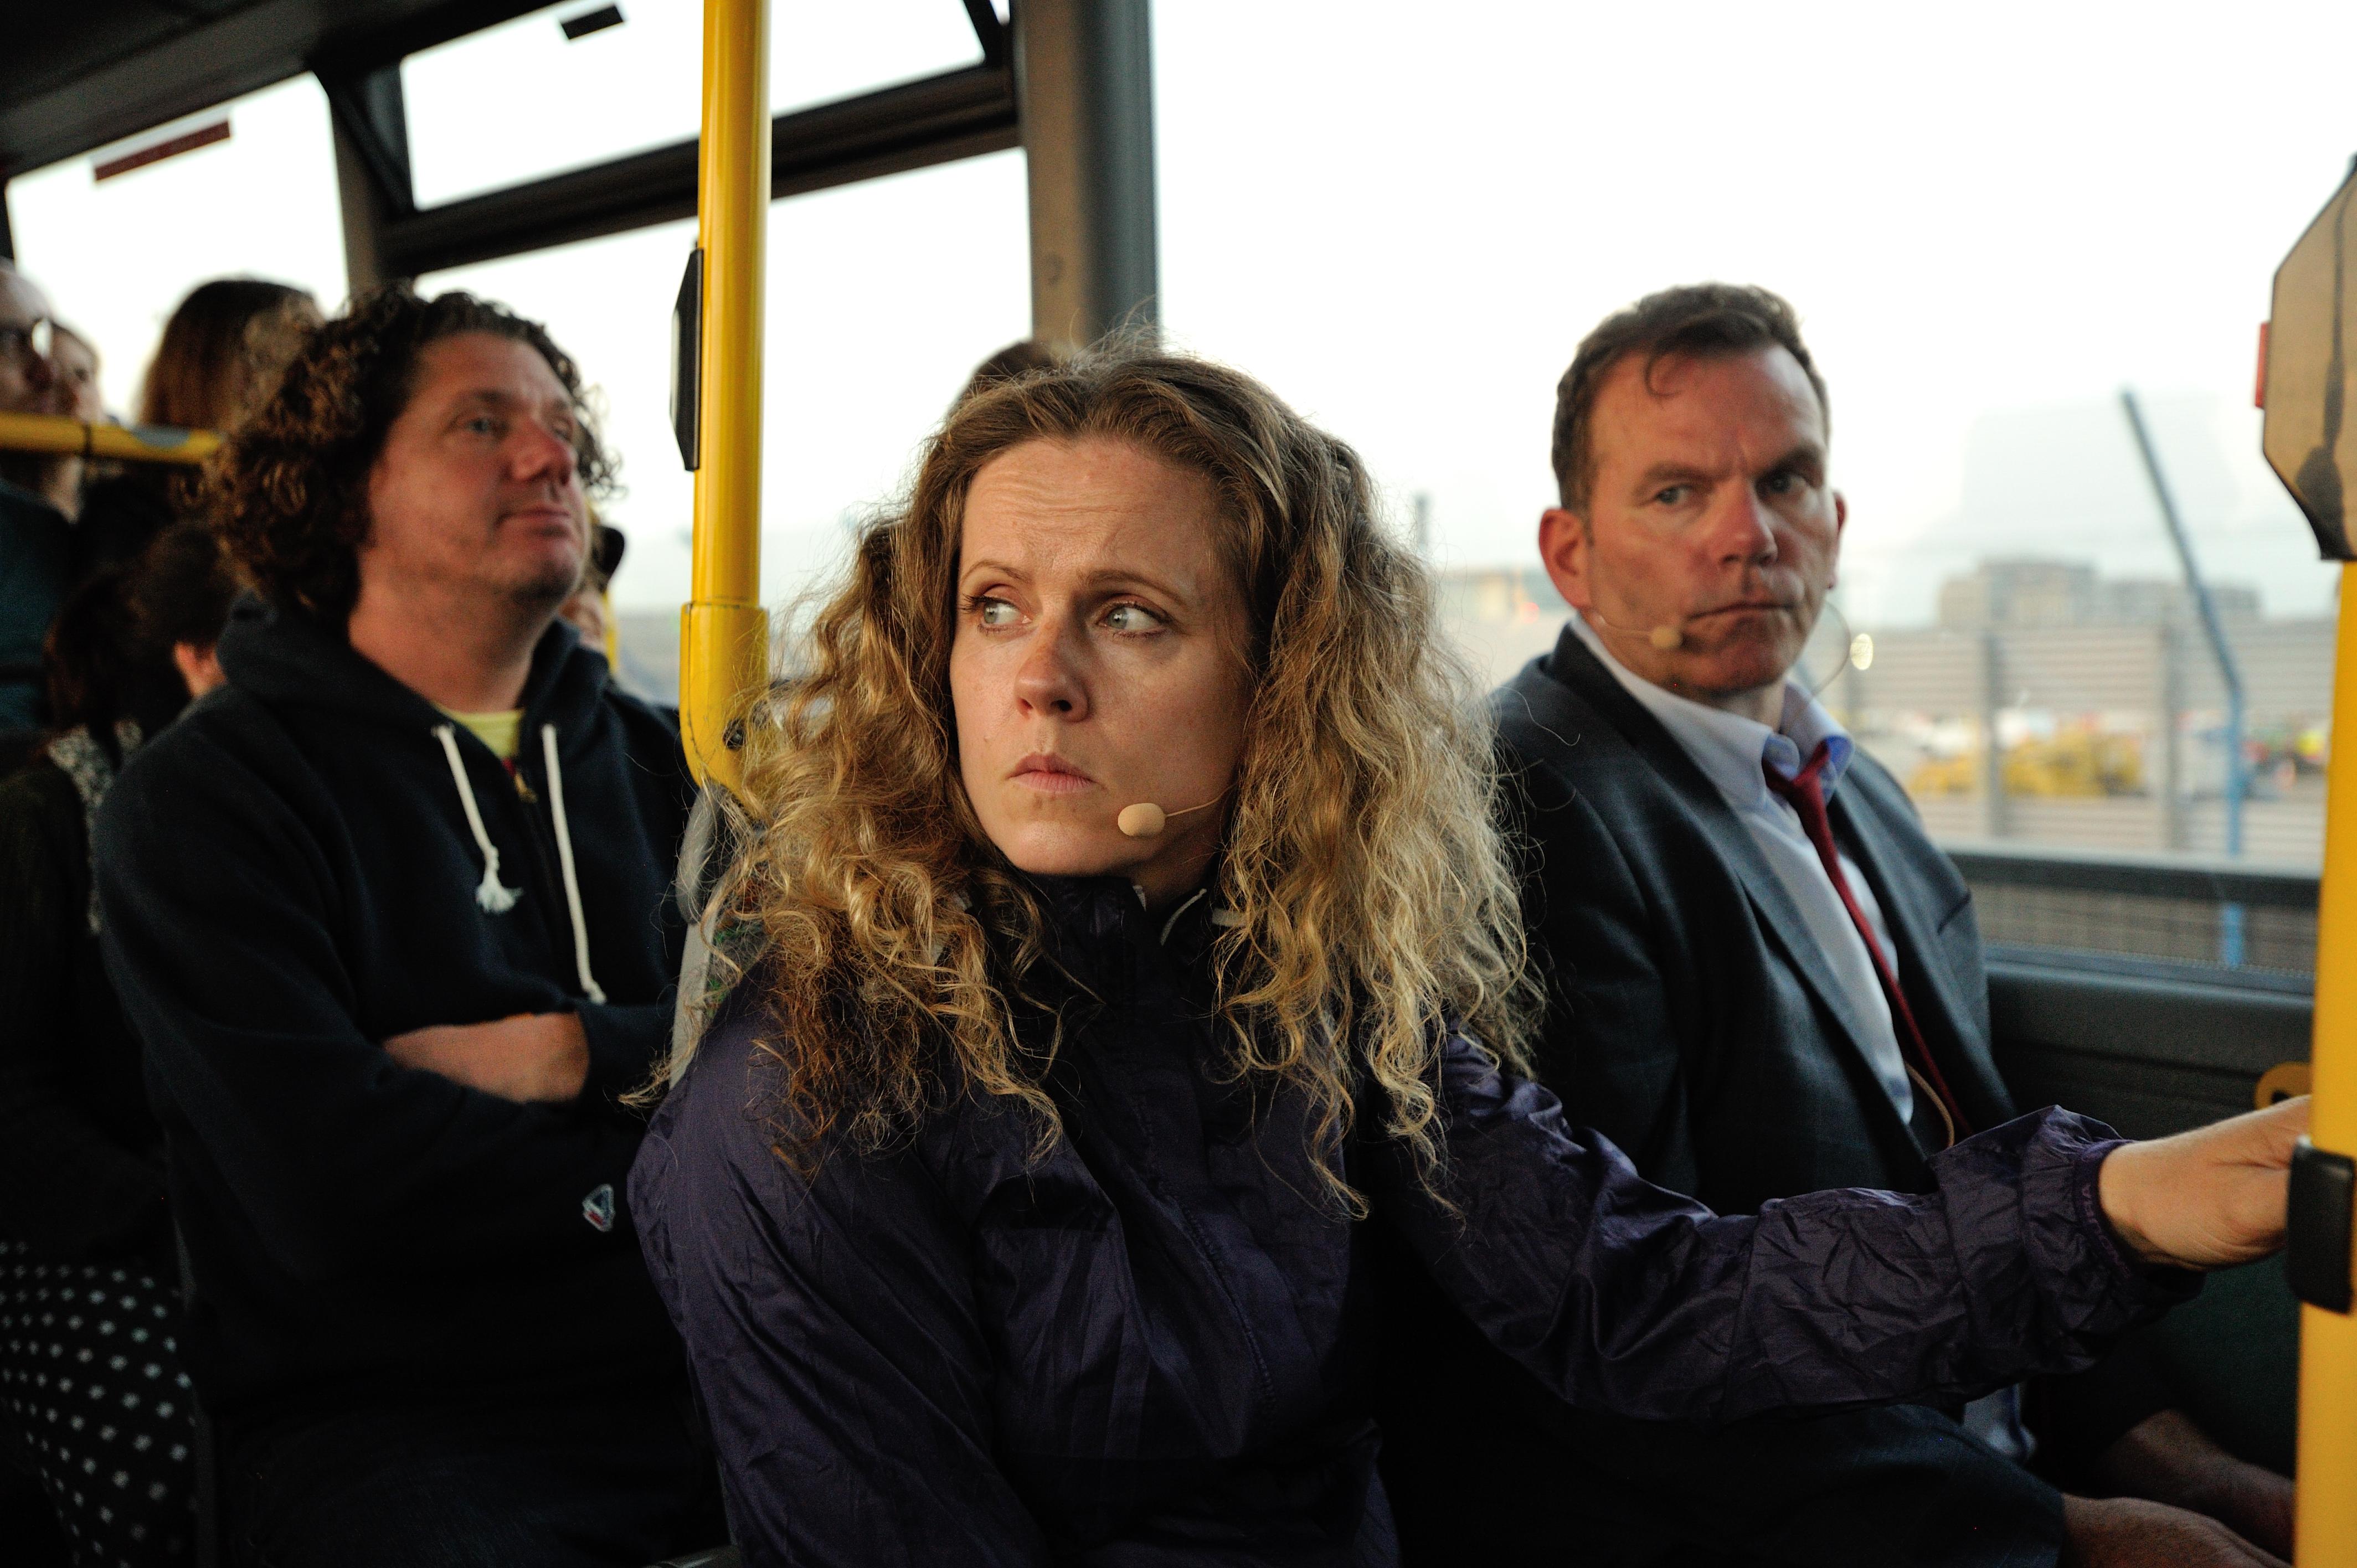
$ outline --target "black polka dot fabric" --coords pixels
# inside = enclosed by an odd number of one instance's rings
[[[80,1265],[46,1262],[20,1244],[0,1239],[0,1415],[38,1472],[81,1568],[139,1568],[193,1561],[192,1423],[188,1384],[177,1348],[178,1296],[138,1270],[103,1264]]]

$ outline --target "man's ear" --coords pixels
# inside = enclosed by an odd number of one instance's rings
[[[1586,520],[1562,507],[1547,508],[1542,514],[1537,536],[1542,563],[1557,591],[1571,607],[1582,609],[1593,607],[1587,570],[1593,542]]]
[[[1833,564],[1834,568],[1826,585],[1828,591],[1837,584],[1840,543],[1846,530],[1847,516],[1847,504],[1846,495],[1837,489],[1832,493],[1835,522],[1835,546]]]

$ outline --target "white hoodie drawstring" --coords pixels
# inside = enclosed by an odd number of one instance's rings
[[[496,914],[510,910],[521,897],[521,890],[506,886],[500,879],[500,856],[488,833],[455,739],[455,727],[445,724],[435,727],[433,733],[441,743],[470,829],[486,867],[474,897],[479,907],[486,913]]]
[[[588,938],[583,904],[578,886],[574,850],[570,839],[559,758],[557,732],[554,725],[542,725],[544,761],[563,883],[573,930],[577,972],[585,997],[593,1004],[605,1004],[606,996],[591,973]]]

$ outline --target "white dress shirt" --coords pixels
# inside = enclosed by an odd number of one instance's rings
[[[1746,717],[1681,697],[1624,668],[1580,615],[1569,618],[1574,631],[1625,690],[1658,720],[1729,804],[1789,894],[1867,1032],[1864,1046],[1875,1075],[1904,1122],[1913,1117],[1913,1088],[1881,983],[1867,948],[1793,808],[1766,784],[1762,764],[1790,779],[1824,744],[1828,753],[1820,783],[1829,805],[1854,752],[1852,738],[1805,689],[1787,681],[1781,725],[1775,730]],[[1842,873],[1893,975],[1899,972],[1898,955],[1874,893],[1852,858],[1841,853]]]

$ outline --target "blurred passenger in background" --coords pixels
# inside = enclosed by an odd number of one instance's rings
[[[94,345],[67,326],[58,323],[52,329],[51,363],[71,403],[66,413],[88,424],[99,424],[107,419],[100,385],[101,360]],[[70,520],[79,514],[89,466],[79,454],[60,454],[46,459],[39,488],[46,499]]]
[[[648,1080],[668,1041],[683,933],[669,885],[693,791],[674,727],[619,689],[555,613],[580,584],[588,550],[587,499],[609,476],[572,362],[536,325],[460,293],[427,301],[393,286],[311,333],[272,399],[236,429],[217,466],[210,507],[231,554],[260,596],[239,603],[219,649],[226,686],[131,762],[98,820],[99,876],[109,967],[144,1044],[192,1280],[189,1360],[221,1454],[222,1508],[234,1552],[276,1568],[640,1564],[720,1540],[716,1474],[688,1412],[680,1348],[649,1281],[621,1187],[644,1128],[619,1097]]]
[[[102,364],[97,347],[81,334],[62,323],[54,331],[52,357],[55,369],[71,396],[72,403],[68,412],[74,417],[93,424],[106,418],[100,381]]]
[[[1656,294],[1604,321],[1581,346],[1561,385],[1553,443],[1560,500],[1541,521],[1542,558],[1574,614],[1555,648],[1493,695],[1507,772],[1520,783],[1525,926],[1550,989],[1533,1064],[1572,1122],[1601,1130],[1653,1181],[1734,1214],[1823,1187],[1922,1189],[1932,1155],[2016,1114],[1991,1053],[1986,974],[1968,888],[1925,833],[1902,789],[1817,703],[1795,667],[1835,577],[1847,503],[1830,485],[1825,390],[1788,303],[1764,290],[1709,284]],[[1402,1400],[1385,1448],[1404,1539],[1426,1560],[1507,1560],[1568,1535],[1595,1541],[1598,1564],[1870,1563],[2266,1565],[2289,1553],[2291,1484],[2218,1449],[2134,1356],[2100,1368],[2102,1430],[2069,1434],[2102,1462],[2067,1481],[2127,1496],[2066,1497],[2024,1466],[2031,1451],[2010,1390],[1958,1411],[1920,1407],[1690,1429],[1565,1412],[1530,1397],[1526,1378],[1434,1312],[1429,1334],[1399,1336]]]
[[[40,728],[45,711],[40,661],[43,640],[70,584],[70,521],[44,493],[46,457],[0,449],[0,753],[21,757],[25,738]],[[54,360],[55,329],[47,295],[5,260],[0,260],[0,413],[64,414],[73,411],[73,394]]]
[[[33,1467],[81,1563],[141,1565],[182,1561],[191,1546],[188,1381],[178,1356],[178,1278],[165,1195],[163,1141],[143,1085],[140,1050],[102,965],[89,826],[124,759],[221,679],[212,652],[235,588],[209,532],[183,524],[157,539],[132,568],[104,573],[72,594],[49,633],[45,666],[59,727],[33,762],[0,783],[0,1441]]]
[[[952,405],[953,409],[983,392],[1031,372],[1052,368],[1064,362],[1065,356],[1051,345],[1032,338],[1014,341],[986,358],[977,366]]]
[[[321,317],[311,295],[288,285],[251,279],[223,279],[199,285],[175,308],[146,371],[135,419],[140,424],[227,431],[274,390],[284,368]],[[130,559],[176,518],[195,515],[197,477],[188,470],[167,465],[138,464],[91,485],[83,499],[72,537],[74,570],[81,576]]]
[[[597,520],[592,513],[590,554],[579,586],[559,609],[559,618],[575,628],[583,646],[606,657],[610,668],[617,662],[616,627],[610,598],[611,582],[625,554],[627,541],[621,531]]]

